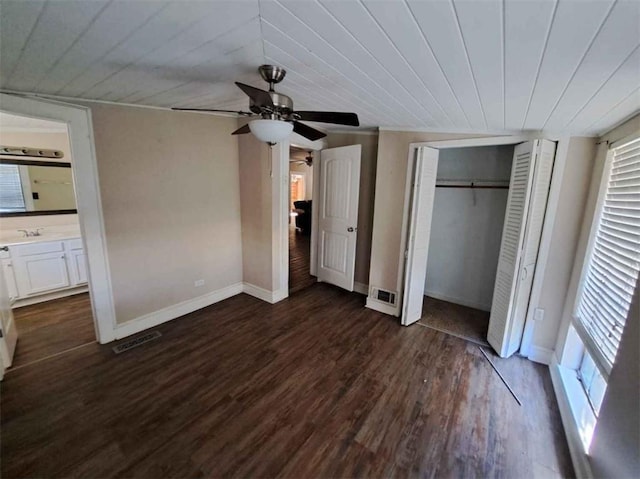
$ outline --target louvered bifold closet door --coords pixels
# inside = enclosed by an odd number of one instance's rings
[[[591,237],[590,252],[577,304],[574,321],[578,331],[602,373],[606,376],[610,373],[619,345],[640,269],[640,139],[613,150],[606,183],[601,190],[599,201],[600,215],[596,219]]]
[[[529,305],[542,233],[555,157],[556,143],[546,140],[537,140],[534,147],[535,155],[535,160],[528,211],[526,217],[521,256],[510,319],[507,322],[505,345],[506,345],[505,355],[509,356],[516,352],[520,347]]]
[[[511,337],[511,319],[515,304],[518,280],[518,273],[521,257],[521,251],[525,236],[526,220],[531,194],[535,162],[534,149],[537,142],[531,141],[517,145],[515,148],[504,224],[492,303],[487,341],[501,357],[507,357],[513,353],[513,345],[509,341]]]

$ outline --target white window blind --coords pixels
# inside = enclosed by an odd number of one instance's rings
[[[17,165],[5,164],[0,164],[0,212],[22,212],[26,211],[25,201],[23,195],[19,168]]]
[[[601,370],[608,376],[614,362],[640,270],[640,138],[613,150],[598,204],[598,208],[590,242],[590,249],[584,271],[581,291],[578,298],[575,319],[576,327],[586,346]]]

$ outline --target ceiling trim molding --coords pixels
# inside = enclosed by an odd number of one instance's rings
[[[332,129],[327,131],[328,134],[350,134],[359,135],[378,136],[379,132],[377,130],[367,129],[358,130],[342,129]]]

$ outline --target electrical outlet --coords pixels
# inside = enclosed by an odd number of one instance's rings
[[[197,287],[201,287],[205,285],[205,280],[202,279],[194,281],[194,286]]]
[[[534,320],[537,321],[543,321],[544,317],[544,313],[545,313],[544,309],[540,308],[536,308],[534,312]]]

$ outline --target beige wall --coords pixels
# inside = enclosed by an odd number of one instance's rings
[[[362,148],[361,161],[360,183],[358,217],[358,227],[356,247],[355,281],[364,284],[368,284],[371,254],[371,243],[373,219],[373,213],[375,194],[376,171],[378,148],[378,134],[331,133],[327,136],[328,146],[330,148],[359,144]]]
[[[415,132],[380,131],[378,145],[372,237],[370,274],[368,283],[373,286],[394,291],[399,291],[400,282],[399,271],[399,263],[401,252],[401,241],[409,147],[410,143],[478,137],[482,135]]]
[[[109,263],[117,321],[121,323],[206,294],[242,281],[240,202],[237,138],[229,134],[236,128],[236,120],[206,115],[119,106],[90,104],[93,123]],[[194,280],[205,279],[205,287],[194,287]]]
[[[13,132],[4,130],[0,130],[0,144],[8,146],[30,146],[39,148],[56,149],[64,152],[64,158],[60,159],[47,158],[42,160],[51,161],[72,162],[71,151],[67,133],[59,132]],[[32,229],[49,226],[58,225],[78,225],[78,216],[74,214],[72,215],[51,215],[22,217],[0,218],[0,230],[5,231],[11,231],[19,229]],[[5,157],[7,158],[16,159],[16,157]]]
[[[271,148],[266,144],[259,141],[252,134],[237,135],[239,148],[240,182],[242,237],[243,281],[269,291],[273,291],[272,278],[272,180],[270,175],[271,157]],[[236,126],[242,126],[247,120],[239,120]]]

